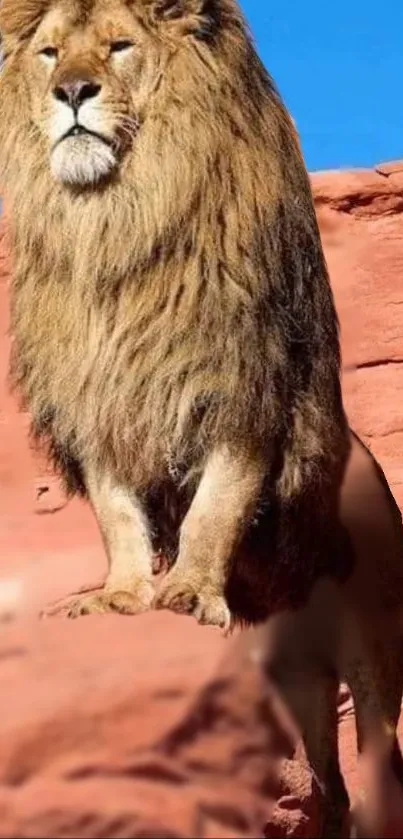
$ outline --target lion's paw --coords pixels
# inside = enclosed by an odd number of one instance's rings
[[[202,625],[218,626],[226,633],[230,632],[232,625],[232,618],[224,597],[216,594],[207,589],[198,590],[191,584],[187,583],[185,579],[168,575],[160,587],[154,602],[154,608],[159,609],[168,609],[179,614],[192,615]]]
[[[51,617],[58,616],[72,619],[93,614],[101,614],[112,613],[124,615],[135,615],[147,611],[151,606],[155,594],[153,586],[147,582],[143,582],[132,591],[121,589],[111,589],[105,588],[98,591],[88,592],[63,599],[45,609],[42,613],[41,617]]]

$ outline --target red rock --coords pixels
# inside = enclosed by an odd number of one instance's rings
[[[66,504],[57,481],[27,444],[27,417],[19,413],[5,386],[9,340],[6,336],[8,263],[5,244],[0,245],[0,478],[2,513],[0,524],[0,652],[2,736],[0,742],[0,837],[156,837],[160,836],[249,837],[265,834],[269,836],[315,836],[321,797],[295,733],[278,704],[269,701],[265,722],[259,710],[263,688],[258,664],[246,656],[242,640],[224,641],[215,631],[197,627],[192,620],[163,614],[149,615],[133,620],[110,616],[73,622],[37,621],[37,610],[49,601],[101,577],[105,564],[100,538],[87,506],[75,500]],[[345,399],[352,425],[379,458],[398,503],[403,507],[403,322],[403,163],[378,165],[377,170],[315,174],[312,179],[320,225],[342,325]],[[358,791],[354,720],[348,691],[340,699],[341,758],[350,790]]]
[[[343,359],[347,370],[344,379],[345,400],[351,423],[380,461],[398,503],[403,507],[403,461],[399,454],[403,449],[403,400],[398,396],[403,387],[403,295],[401,279],[403,275],[403,162],[379,166],[377,170],[314,174],[312,181],[325,251],[330,271],[342,328]],[[390,170],[391,175],[380,174]]]

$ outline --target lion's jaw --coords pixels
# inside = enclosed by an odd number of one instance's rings
[[[65,184],[80,186],[94,185],[109,176],[118,165],[119,142],[111,130],[107,130],[108,119],[102,114],[102,106],[92,101],[84,103],[76,115],[69,105],[62,102],[55,102],[49,121],[49,131],[51,170],[54,178]]]

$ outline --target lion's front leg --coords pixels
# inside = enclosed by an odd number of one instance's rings
[[[108,558],[109,568],[104,587],[91,591],[86,591],[51,606],[44,614],[63,614],[72,617],[110,612],[131,615],[145,611],[150,607],[155,593],[153,583],[153,555],[147,519],[136,496],[115,483],[109,475],[100,476],[95,470],[87,469],[86,474],[86,484],[89,495],[100,529]]]
[[[231,628],[231,616],[225,598],[225,589],[232,558],[258,503],[265,472],[263,462],[246,454],[235,455],[226,446],[214,451],[208,460],[198,488],[190,508],[181,528],[178,558],[175,565],[163,581],[157,594],[155,606],[160,609],[167,608],[179,613],[192,615],[202,624],[216,625],[227,631]]]

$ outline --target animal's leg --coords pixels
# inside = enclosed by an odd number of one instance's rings
[[[116,485],[110,477],[99,478],[94,472],[88,472],[86,480],[89,496],[98,522],[108,558],[109,568],[104,587],[98,591],[88,592],[60,602],[47,610],[47,614],[63,613],[70,617],[74,617],[96,613],[115,612],[123,614],[134,614],[144,611],[150,607],[155,594],[152,580],[153,556],[146,518],[137,499],[126,490]]]
[[[403,761],[396,734],[396,730],[401,708],[403,681],[403,663],[400,640],[395,633],[386,633],[385,627],[379,627],[379,636],[366,646],[362,645],[361,649],[348,663],[346,676],[354,699],[356,717],[358,749],[361,760],[364,784],[359,801],[354,810],[354,822],[353,835],[361,837],[399,837],[403,835]]]
[[[348,836],[349,799],[339,767],[337,703],[339,681],[337,676],[332,674],[326,666],[321,667],[320,661],[312,661],[309,648],[309,640],[305,637],[304,622],[299,623],[298,616],[281,616],[273,622],[274,637],[267,663],[268,675],[288,709],[303,739],[307,758],[323,794],[322,818],[317,839],[338,839]]]
[[[244,456],[236,458],[226,447],[214,452],[207,464],[191,506],[181,528],[178,559],[159,589],[155,604],[157,608],[168,608],[176,612],[193,615],[200,623],[221,626],[226,632],[231,628],[231,617],[224,594],[231,561],[254,511],[260,494],[264,472],[261,462]]]

